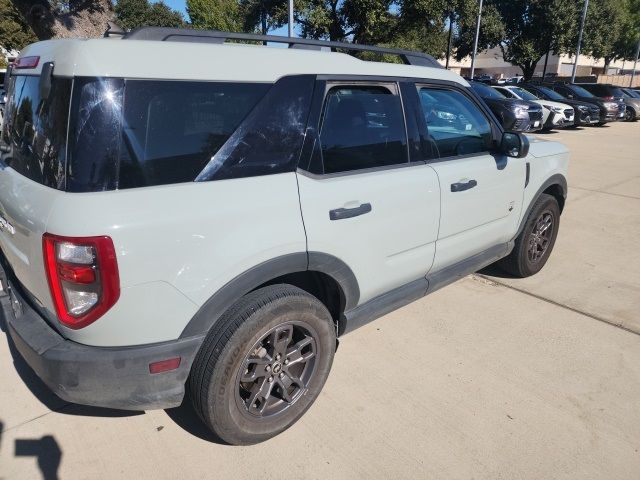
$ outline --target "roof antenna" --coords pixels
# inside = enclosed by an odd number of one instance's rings
[[[114,22],[110,21],[106,22],[108,23],[106,31],[105,31],[103,37],[107,38],[113,35],[118,35],[122,36],[126,33],[119,25]]]

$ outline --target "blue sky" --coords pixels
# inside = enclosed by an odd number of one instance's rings
[[[164,2],[172,8],[181,12],[186,18],[186,0],[164,0]]]
[[[165,3],[172,8],[182,13],[187,20],[188,16],[186,12],[186,0],[164,0],[164,4]],[[268,33],[278,35],[282,35],[287,36],[287,26],[285,26]]]

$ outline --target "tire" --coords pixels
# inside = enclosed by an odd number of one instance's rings
[[[554,247],[559,228],[560,212],[558,202],[553,196],[546,194],[540,194],[528,216],[523,229],[516,239],[514,247],[511,253],[499,262],[500,267],[516,277],[523,278],[536,274],[544,267]],[[541,235],[538,228],[547,225],[547,218],[551,218],[551,223]],[[535,246],[535,253],[531,253]]]
[[[194,409],[206,425],[218,438],[232,445],[248,445],[264,441],[286,430],[301,417],[317,398],[329,374],[335,353],[336,335],[334,321],[326,308],[317,298],[292,285],[281,284],[263,287],[244,296],[221,317],[208,334],[193,364],[188,386]],[[294,346],[299,346],[298,353],[294,352]]]
[[[636,112],[631,108],[627,107],[626,109],[625,116],[625,121],[630,122],[635,122],[637,119]]]

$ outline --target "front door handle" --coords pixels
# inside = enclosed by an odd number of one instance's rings
[[[477,186],[477,181],[475,180],[470,180],[466,182],[460,182],[451,184],[451,192],[458,192],[468,190]]]
[[[331,220],[337,220],[351,218],[368,213],[372,211],[372,207],[370,203],[364,203],[357,207],[351,208],[341,208],[330,210],[329,215]]]

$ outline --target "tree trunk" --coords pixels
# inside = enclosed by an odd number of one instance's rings
[[[537,66],[537,61],[535,62],[529,62],[525,64],[518,65],[523,71],[524,80],[527,81],[531,79],[535,70],[536,64]]]
[[[11,0],[30,26],[40,41],[52,38],[74,38],[78,37],[93,38],[102,36],[107,28],[108,22],[114,19],[113,6],[111,0],[80,0],[70,1],[68,11],[58,11],[46,0]]]

